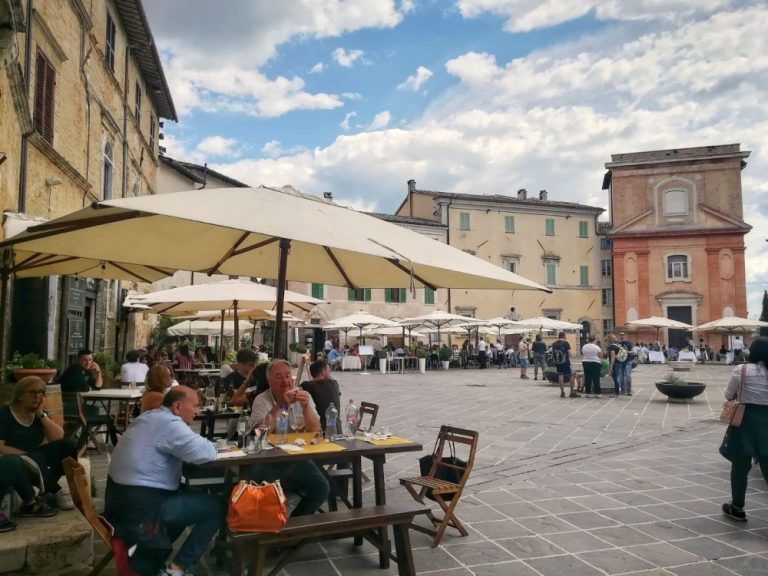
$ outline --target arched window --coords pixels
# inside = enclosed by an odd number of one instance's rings
[[[111,199],[113,190],[114,162],[114,144],[111,138],[107,137],[104,142],[102,161],[102,198],[105,200]]]

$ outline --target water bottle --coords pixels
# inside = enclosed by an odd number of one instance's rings
[[[277,444],[283,444],[287,442],[287,437],[289,428],[288,405],[286,404],[281,404],[275,428]]]
[[[246,411],[243,411],[239,417],[237,421],[237,425],[238,443],[241,448],[245,448],[246,444],[246,434],[250,433],[251,426],[250,419]]]
[[[326,438],[330,439],[337,434],[337,428],[338,410],[332,401],[325,412],[325,423],[326,425],[325,430]]]
[[[347,435],[353,438],[357,430],[358,414],[359,414],[358,409],[355,405],[352,398],[350,399],[347,406],[345,414],[346,426],[347,426],[346,431]]]

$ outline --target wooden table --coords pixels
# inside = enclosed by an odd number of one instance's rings
[[[215,385],[220,373],[220,369],[175,369],[175,373],[183,380],[181,383],[194,388],[201,387],[206,387]]]
[[[360,439],[354,440],[341,440],[334,443],[344,447],[343,451],[313,453],[289,453],[277,448],[235,457],[222,458],[200,465],[200,468],[226,468],[224,494],[230,494],[235,471],[239,479],[242,468],[252,465],[260,465],[311,460],[317,463],[322,470],[322,464],[332,464],[346,461],[352,465],[353,497],[352,503],[354,508],[362,508],[362,457],[372,460],[373,469],[375,505],[386,505],[386,491],[384,469],[387,454],[422,451],[422,444],[409,441],[403,444],[375,445]],[[380,531],[379,538],[382,548],[379,553],[380,568],[388,568],[390,559],[388,551],[390,547],[386,530]],[[226,536],[226,528],[222,533]]]
[[[226,421],[239,418],[242,412],[243,411],[209,411],[202,409],[193,420],[201,422],[201,427],[200,434],[210,440],[214,439],[215,425],[217,420],[224,420]]]
[[[117,429],[116,420],[112,414],[112,403],[115,402],[118,408],[117,413],[118,417],[122,412],[125,416],[125,420],[123,424],[123,429],[127,428],[132,407],[141,399],[143,391],[143,387],[141,388],[101,389],[88,391],[80,394],[81,399],[85,405],[101,406],[105,410],[107,417],[107,426],[110,437],[115,442]],[[86,414],[87,421],[87,410],[85,410]]]

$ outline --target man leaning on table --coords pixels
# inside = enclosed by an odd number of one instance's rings
[[[301,499],[291,516],[313,514],[326,501],[329,493],[329,484],[314,461],[300,461],[262,465],[253,465],[248,472],[248,476],[257,481],[274,481],[279,479],[284,490],[298,494]],[[263,421],[266,416],[270,416],[269,421],[273,430],[282,404],[290,405],[297,401],[302,407],[306,432],[319,432],[321,428],[320,419],[311,396],[304,390],[294,387],[290,364],[284,360],[273,360],[267,370],[267,378],[270,389],[257,396],[252,405],[252,420],[255,424]]]
[[[191,430],[190,426],[199,409],[197,392],[185,386],[177,386],[167,392],[160,408],[142,413],[128,428],[113,452],[108,471],[104,515],[115,528],[115,533],[123,538],[128,546],[139,545],[130,560],[131,569],[143,576],[166,575],[183,576],[201,558],[222,523],[225,507],[223,499],[218,495],[179,490],[183,462],[199,464],[214,460],[217,455],[216,445]],[[172,549],[173,543],[189,525],[193,528],[171,563],[164,564]]]

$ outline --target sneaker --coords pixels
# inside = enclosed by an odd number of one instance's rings
[[[581,394],[579,394],[576,392],[571,392],[569,396],[571,398],[576,398],[581,397]]]
[[[158,576],[194,576],[192,573],[184,569],[180,570],[174,570],[167,566],[161,570],[158,574]]]
[[[733,520],[740,522],[746,522],[747,520],[746,514],[743,508],[737,508],[731,503],[723,503],[722,508],[723,514],[727,517]]]
[[[595,398],[600,399],[602,398],[602,394],[597,394],[596,393]]]
[[[0,533],[5,532],[9,532],[13,530],[17,527],[16,523],[10,520],[0,511]]]
[[[627,393],[626,391],[626,395],[628,396],[632,396],[632,393],[628,391]]]
[[[55,495],[55,504],[59,510],[73,510],[75,506],[70,494],[65,492],[64,490],[59,490]]]
[[[561,392],[560,396],[561,398],[565,398],[566,397],[565,392]]]
[[[538,377],[536,376],[535,375],[534,380],[538,380]]]
[[[19,511],[19,517],[51,517],[57,514],[58,511],[47,504],[44,498],[39,497],[30,503],[22,505]]]

